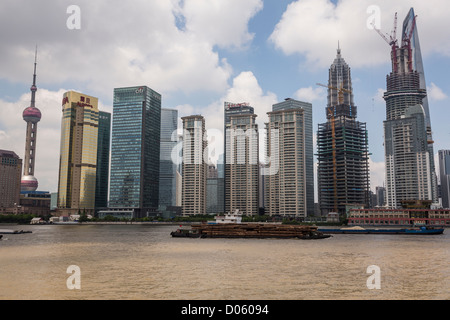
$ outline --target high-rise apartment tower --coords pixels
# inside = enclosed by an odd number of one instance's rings
[[[225,190],[226,200],[225,212],[234,212],[238,210],[244,215],[258,215],[259,210],[259,137],[258,126],[255,121],[257,116],[253,114],[235,114],[230,116],[226,134],[226,165],[225,178],[227,182]]]
[[[182,211],[183,215],[191,215],[206,214],[207,204],[207,178],[208,166],[205,160],[205,154],[207,154],[207,145],[205,123],[204,117],[199,115],[195,115],[182,118],[183,128],[183,138],[182,189]]]
[[[264,176],[265,194],[264,200],[265,204],[265,213],[269,215],[279,215],[289,217],[307,217],[308,199],[307,185],[308,183],[307,175],[314,172],[308,172],[307,168],[306,117],[306,110],[302,108],[292,109],[288,108],[268,113],[269,121],[266,125],[266,165],[262,168]]]
[[[305,185],[304,183],[306,198],[306,212],[308,216],[314,216],[314,161],[313,138],[313,117],[312,104],[307,102],[300,101],[288,98],[282,102],[275,104],[272,108],[273,112],[285,110],[304,109],[304,118],[302,127],[297,126],[297,130],[304,130],[304,145],[298,147],[304,148],[304,159],[305,163],[300,166],[304,166],[305,172]]]

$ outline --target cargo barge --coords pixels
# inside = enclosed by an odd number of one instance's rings
[[[241,238],[264,239],[300,239],[304,240],[323,239],[331,237],[331,235],[320,232],[316,226],[299,226],[275,224],[241,223],[227,223],[225,224],[204,224],[192,225],[190,229],[179,229],[171,233],[171,237],[196,238]]]
[[[358,226],[356,227],[345,228],[333,229],[319,229],[319,231],[325,234],[385,234],[383,235],[389,234],[412,235],[436,235],[443,234],[444,228],[425,227],[423,226],[419,228],[363,228]]]

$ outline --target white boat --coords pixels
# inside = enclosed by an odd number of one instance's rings
[[[210,224],[220,224],[237,223],[241,223],[242,221],[242,214],[240,213],[238,208],[233,214],[229,213],[222,216],[216,216],[214,221],[207,222]]]

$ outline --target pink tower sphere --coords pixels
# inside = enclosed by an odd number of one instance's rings
[[[25,109],[23,113],[23,119],[27,122],[29,122],[36,123],[40,121],[42,116],[40,110],[34,107],[29,107]]]

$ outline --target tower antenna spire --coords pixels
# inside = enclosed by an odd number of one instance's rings
[[[27,124],[25,151],[24,172],[21,183],[21,190],[27,192],[36,190],[38,186],[38,182],[34,175],[36,148],[37,129],[37,125],[40,120],[42,115],[39,109],[35,108],[36,93],[37,89],[36,84],[36,76],[37,54],[37,46],[36,44],[33,79],[33,83],[30,89],[31,91],[31,105],[23,111],[23,119]]]
[[[31,87],[31,93],[32,91],[31,100],[31,107],[35,107],[35,95],[37,90],[36,83],[36,78],[37,60],[37,46],[36,44],[35,53],[34,71],[33,76],[33,83]]]

